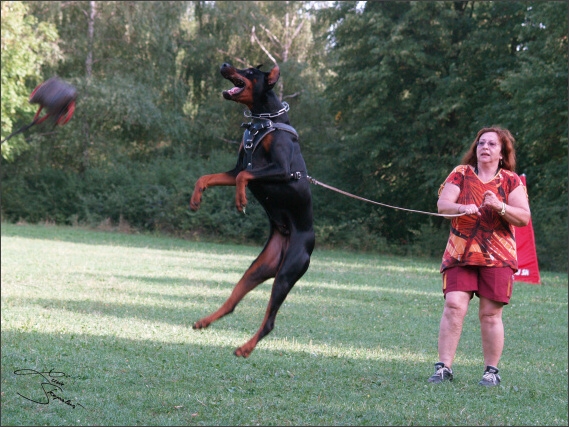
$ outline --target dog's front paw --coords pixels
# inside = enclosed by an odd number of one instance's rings
[[[196,211],[199,209],[202,199],[203,192],[205,191],[208,186],[209,182],[206,177],[202,176],[197,181],[194,187],[194,191],[190,200],[190,208],[192,211]]]
[[[196,211],[199,209],[200,205],[200,201],[195,199],[192,197],[190,201],[190,202],[189,206],[192,211]]]
[[[237,175],[236,179],[236,183],[235,204],[238,211],[244,213],[247,205],[246,188],[248,183],[251,178],[249,173],[242,171]]]
[[[238,357],[248,358],[251,353],[253,349],[246,349],[244,345],[243,347],[238,348],[234,351],[234,355]]]
[[[236,197],[235,201],[236,207],[239,212],[245,213],[246,207],[248,202],[246,196],[245,191],[237,191],[236,193]]]
[[[233,354],[238,357],[248,358],[255,348],[258,342],[258,338],[256,334],[255,336],[251,338],[248,342],[243,345],[235,350]]]
[[[193,325],[193,329],[200,329],[207,328],[209,325],[210,324],[203,319],[196,321]]]
[[[191,210],[193,211],[197,211],[200,207],[201,201],[202,199],[203,189],[200,188],[196,186],[196,187],[192,196],[190,200],[190,204],[189,205]]]

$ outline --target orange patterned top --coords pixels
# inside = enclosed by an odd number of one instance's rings
[[[518,268],[514,228],[498,213],[488,207],[481,210],[481,216],[475,215],[466,215],[452,218],[449,238],[442,259],[441,272],[450,267],[472,265],[494,267],[510,267],[516,272]],[[450,183],[460,187],[460,192],[457,203],[462,204],[474,204],[478,206],[482,205],[484,192],[490,190],[495,193],[500,200],[507,203],[509,194],[516,188],[523,184],[519,176],[512,171],[500,169],[494,177],[486,183],[482,182],[469,165],[460,165],[453,170],[439,189],[439,196],[445,184]]]

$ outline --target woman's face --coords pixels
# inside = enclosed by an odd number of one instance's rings
[[[494,132],[488,132],[482,134],[479,138],[477,145],[477,157],[478,163],[499,163],[500,159],[502,159],[501,150],[501,145],[498,134]]]

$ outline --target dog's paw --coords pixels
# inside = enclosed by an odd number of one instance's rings
[[[196,330],[198,329],[202,329],[207,327],[208,325],[209,327],[209,323],[205,322],[202,318],[202,320],[197,321],[193,324],[192,328]]]
[[[196,188],[190,200],[190,202],[189,206],[192,211],[196,211],[200,208],[202,197],[203,190]]]
[[[236,195],[236,199],[235,201],[236,207],[239,212],[245,213],[247,204],[247,199],[245,195],[246,194],[240,194],[239,191]]]
[[[195,211],[199,210],[200,204],[200,202],[196,201],[193,200],[193,197],[190,201],[190,202],[189,206],[192,211]]]
[[[238,348],[234,351],[234,355],[238,357],[248,358],[255,348],[257,343],[258,343],[258,339],[257,336],[255,336],[252,338],[247,342],[245,344]]]
[[[252,348],[251,350],[247,350],[246,351],[245,346],[239,348],[234,351],[234,355],[238,357],[248,358],[252,351]]]
[[[237,210],[245,215],[246,213],[246,205],[241,205],[237,204],[236,206]]]

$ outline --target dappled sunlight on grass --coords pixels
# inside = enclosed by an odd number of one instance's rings
[[[307,282],[306,284],[300,284],[296,287],[308,288],[313,287],[319,289],[321,288],[338,290],[350,292],[358,291],[365,292],[374,292],[372,293],[383,292],[394,293],[406,295],[418,295],[420,296],[439,297],[443,294],[441,292],[427,291],[422,291],[411,288],[396,288],[381,286],[348,284]]]
[[[64,334],[71,336],[77,344],[83,342],[86,346],[91,342],[107,338],[114,339],[125,339],[166,344],[182,344],[192,348],[196,346],[218,348],[227,353],[224,357],[234,357],[230,352],[243,344],[252,336],[256,329],[248,331],[224,328],[223,321],[205,330],[193,330],[190,323],[186,326],[151,320],[141,317],[135,312],[126,318],[103,314],[96,311],[84,314],[61,309],[35,308],[33,317],[19,324],[10,321],[10,326],[2,326],[3,330],[24,333],[35,333],[59,335]],[[365,360],[373,360],[386,362],[429,363],[432,355],[399,347],[385,348],[380,345],[368,346],[358,346],[331,341],[323,342],[311,339],[283,338],[268,336],[259,343],[255,352],[271,352],[293,354],[304,354],[313,358],[315,363],[322,358]],[[459,362],[465,366],[479,366],[478,355],[461,355]]]
[[[125,338],[171,344],[184,344],[190,346],[237,347],[243,344],[252,336],[256,329],[247,331],[223,328],[223,320],[204,330],[193,330],[189,321],[187,325],[178,325],[144,317],[144,312],[134,309],[126,316],[117,317],[95,309],[86,313],[60,308],[44,308],[36,306],[33,310],[34,317],[16,319],[18,310],[15,310],[2,328],[6,331],[16,331],[21,333],[64,334],[74,336],[76,340],[87,343],[96,337]],[[273,338],[269,336],[260,342],[257,350],[293,353],[305,353],[315,358],[338,358],[410,361],[424,361],[425,355],[399,349],[388,349],[377,346],[370,348],[332,342],[324,343],[312,339],[307,343],[295,338]],[[163,310],[168,314],[169,309],[164,306]],[[257,315],[263,315],[260,311]]]
[[[539,405],[541,414],[566,426],[567,388],[567,286],[516,285],[511,304],[504,311],[507,339],[502,365],[504,386],[489,391],[477,387],[483,364],[476,297],[470,307],[455,362],[456,381],[437,387],[426,383],[437,357],[437,334],[443,303],[438,262],[420,261],[403,258],[328,252],[315,253],[310,268],[290,292],[278,314],[274,330],[260,342],[248,359],[236,358],[232,353],[258,331],[271,295],[272,279],[247,294],[233,312],[202,330],[192,330],[193,323],[216,310],[230,295],[233,288],[261,248],[198,244],[128,235],[97,235],[79,230],[65,229],[65,239],[59,239],[53,229],[49,238],[18,236],[17,231],[32,236],[36,228],[24,226],[2,236],[2,410],[14,419],[39,420],[38,424],[119,425],[127,424],[212,425],[365,425],[430,423],[460,425],[466,418],[476,425],[496,425],[496,420],[519,426],[536,418],[535,405]],[[65,389],[71,399],[86,405],[90,410],[80,413],[56,402],[43,407],[22,401],[17,393],[27,390],[13,371],[24,368],[59,369],[70,375]],[[504,414],[504,401],[516,408],[499,420],[494,413]],[[449,406],[439,418],[441,404]],[[291,418],[291,406],[298,409]]]
[[[355,271],[361,270],[369,272],[374,272],[378,271],[399,273],[403,272],[406,274],[412,273],[429,274],[438,273],[437,266],[419,266],[411,264],[409,265],[400,266],[392,264],[385,264],[378,262],[376,264],[374,259],[370,258],[368,263],[361,263],[349,261],[345,262],[318,260],[320,259],[313,259],[311,263],[311,267],[317,270],[321,269],[325,271],[334,271],[334,269],[342,270]],[[353,259],[357,259],[357,254],[352,255]]]

